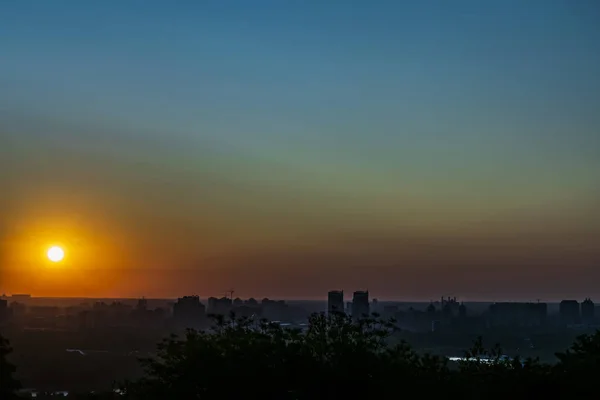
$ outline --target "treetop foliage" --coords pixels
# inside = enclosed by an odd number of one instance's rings
[[[146,373],[145,379],[123,385],[130,399],[223,399],[245,397],[268,399],[287,399],[398,398],[417,393],[421,396],[441,396],[466,399],[535,398],[572,398],[585,395],[594,389],[593,375],[600,371],[600,334],[580,337],[566,353],[558,355],[560,362],[554,366],[543,364],[536,359],[506,358],[498,345],[487,350],[480,339],[465,353],[465,360],[451,366],[446,358],[417,353],[405,342],[394,340],[394,321],[383,320],[376,316],[356,322],[344,314],[313,314],[305,332],[262,321],[218,317],[214,328],[208,332],[188,330],[183,338],[172,336],[161,343],[154,357],[142,360]]]

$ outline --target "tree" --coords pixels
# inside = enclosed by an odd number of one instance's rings
[[[600,368],[600,331],[596,331],[594,334],[582,335],[578,336],[570,348],[565,351],[555,354],[559,361],[554,367],[556,380],[561,383],[563,387],[569,388],[569,395],[580,398],[591,393],[597,393],[598,389],[598,385],[597,381]]]
[[[256,398],[289,400],[360,398],[400,398],[409,393],[417,393],[421,396],[469,399],[589,398],[596,392],[594,379],[600,364],[600,334],[580,337],[567,352],[558,355],[560,361],[556,366],[540,363],[538,359],[507,358],[499,345],[487,350],[480,337],[465,355],[465,360],[449,367],[447,358],[417,353],[407,343],[397,340],[393,323],[374,316],[356,322],[344,314],[313,314],[305,331],[289,329],[264,321],[217,317],[215,327],[209,332],[188,330],[183,338],[172,336],[161,343],[155,356],[142,360],[146,373],[143,379],[125,384],[123,388],[130,399],[207,399]]]
[[[315,314],[310,317],[306,331],[284,328],[272,323],[241,318],[217,318],[215,327],[209,332],[188,330],[183,339],[173,336],[162,342],[155,357],[142,360],[147,375],[139,381],[125,384],[124,388],[130,397],[136,399],[188,399],[192,398],[217,399],[241,397],[291,399],[352,398],[362,396],[368,398],[397,392],[397,384],[421,382],[426,390],[432,388],[429,382],[418,379],[424,371],[430,371],[432,377],[447,369],[441,359],[433,357],[421,358],[403,342],[393,345],[388,344],[394,329],[392,324],[375,316],[356,322],[344,314],[329,315]]]
[[[594,334],[578,336],[569,349],[564,352],[555,354],[559,360],[558,368],[563,371],[579,372],[600,367],[600,331],[596,331]]]
[[[9,341],[0,335],[0,399],[7,399],[16,398],[15,391],[20,389],[20,384],[13,376],[16,370],[15,366],[8,362],[7,357],[12,351]]]

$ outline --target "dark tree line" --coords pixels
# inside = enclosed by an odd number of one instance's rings
[[[387,399],[419,396],[469,399],[594,398],[600,391],[595,377],[600,375],[600,334],[579,337],[568,352],[557,354],[559,362],[554,365],[540,363],[537,359],[504,359],[501,347],[486,349],[480,338],[465,355],[467,360],[451,366],[445,357],[418,354],[404,342],[392,344],[390,339],[394,331],[393,323],[373,317],[356,323],[344,315],[327,316],[315,313],[310,319],[307,331],[303,333],[265,322],[256,323],[246,319],[219,319],[213,332],[188,331],[183,338],[171,337],[160,344],[156,356],[142,361],[147,375],[142,380],[124,385],[130,399],[221,399],[250,397],[259,399],[342,399],[346,398]]]
[[[9,342],[5,338],[0,335],[0,399],[3,400],[16,398],[15,393],[16,390],[20,389],[20,383],[13,377],[16,370],[15,366],[8,362],[7,357],[12,351]]]
[[[136,400],[223,399],[243,398],[264,399],[385,399],[441,396],[445,398],[476,399],[532,399],[578,399],[597,398],[600,388],[597,378],[600,374],[600,333],[579,337],[568,351],[557,354],[558,362],[552,365],[542,363],[534,359],[504,359],[501,347],[486,349],[479,339],[466,354],[467,360],[452,364],[444,357],[419,354],[403,342],[395,343],[390,340],[395,330],[392,322],[373,317],[356,323],[344,315],[327,316],[315,313],[310,319],[307,331],[303,332],[262,321],[218,317],[212,332],[188,330],[183,337],[171,336],[159,344],[155,356],[141,360],[145,370],[145,377],[137,381],[124,383],[121,388],[127,394],[113,397]],[[2,400],[18,387],[12,376],[14,368],[7,363],[4,357],[10,350],[6,341],[2,340]]]

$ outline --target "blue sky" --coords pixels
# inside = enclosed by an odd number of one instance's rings
[[[0,167],[12,172],[1,176],[0,183],[11,190],[3,205],[9,220],[32,219],[31,198],[46,199],[59,220],[68,202],[63,193],[80,193],[106,205],[105,215],[131,215],[124,229],[140,240],[128,244],[132,259],[159,239],[137,232],[141,219],[155,228],[181,230],[192,236],[216,230],[213,247],[255,247],[254,225],[262,224],[260,250],[282,252],[281,243],[318,236],[329,239],[348,232],[363,235],[429,235],[436,240],[451,231],[470,236],[472,222],[492,225],[488,234],[504,235],[510,226],[557,233],[563,243],[580,244],[582,232],[598,232],[596,213],[600,182],[600,7],[596,1],[237,1],[51,1],[4,1],[0,6]],[[182,244],[180,261],[195,258],[192,246]],[[79,200],[80,215],[93,214],[89,200]],[[36,206],[36,215],[51,212],[43,206]],[[12,221],[2,229],[10,237]]]

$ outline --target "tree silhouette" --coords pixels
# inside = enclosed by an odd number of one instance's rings
[[[393,323],[374,316],[357,321],[339,312],[329,315],[315,314],[310,317],[308,327],[303,331],[253,319],[216,317],[214,329],[207,332],[188,330],[183,338],[172,336],[161,343],[154,357],[142,360],[146,373],[144,379],[125,383],[123,387],[129,399],[211,399],[250,398],[294,400],[360,398],[371,399],[404,397],[411,392],[424,397],[443,396],[447,398],[475,399],[588,398],[598,392],[595,377],[600,370],[600,333],[580,337],[567,352],[558,355],[559,363],[555,365],[544,364],[535,359],[507,358],[499,345],[487,349],[480,337],[466,353],[465,360],[451,366],[446,358],[418,353],[396,337]]]
[[[13,376],[16,370],[15,366],[8,362],[6,358],[12,351],[9,341],[0,335],[0,400],[16,398],[15,391],[20,389],[20,384]]]
[[[559,361],[555,366],[556,380],[560,382],[563,388],[569,388],[569,394],[575,397],[579,397],[584,396],[589,393],[598,393],[600,386],[598,379],[600,375],[600,331],[597,331],[593,334],[579,336],[567,351],[555,354]]]
[[[403,342],[392,346],[388,342],[394,331],[393,324],[376,316],[356,322],[346,315],[335,313],[331,315],[315,314],[310,317],[306,331],[284,328],[275,324],[243,318],[229,318],[217,317],[215,327],[209,332],[187,331],[183,339],[173,336],[162,342],[155,357],[142,360],[147,376],[142,380],[125,384],[124,388],[131,398],[144,399],[234,398],[239,397],[290,399],[311,399],[381,395],[390,387],[390,382],[411,381],[417,378],[415,371],[425,369],[438,373],[445,368],[441,359],[420,357]]]

